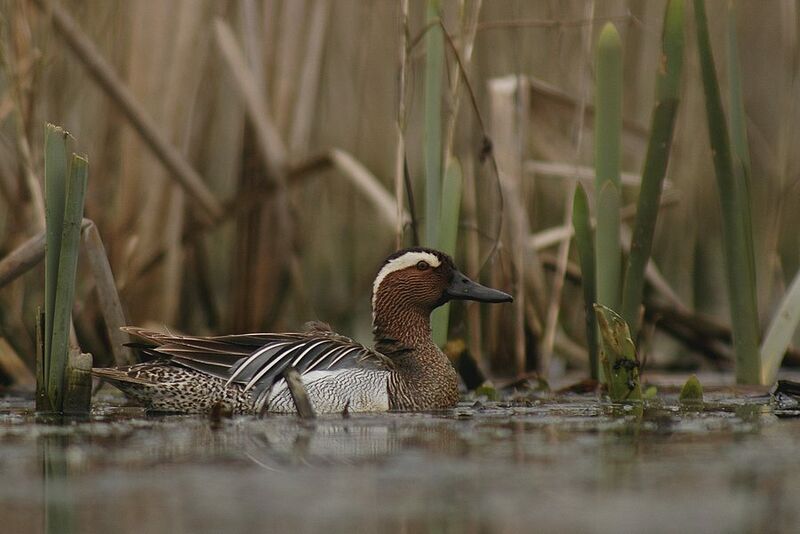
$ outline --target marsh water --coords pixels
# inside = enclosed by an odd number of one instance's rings
[[[31,400],[11,397],[0,400],[0,533],[73,532],[156,533],[203,532],[761,532],[796,532],[800,523],[800,420],[791,409],[776,414],[768,395],[709,393],[705,406],[683,407],[669,393],[642,408],[606,404],[593,395],[532,398],[511,402],[470,401],[443,413],[331,416],[308,422],[289,417],[211,419],[197,416],[149,416],[137,408],[115,406],[117,399],[96,402],[91,418],[59,425],[39,421],[31,412]]]

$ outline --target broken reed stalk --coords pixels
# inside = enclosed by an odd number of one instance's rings
[[[88,160],[73,153],[71,160],[64,207],[61,246],[58,257],[58,271],[52,325],[52,336],[49,353],[45,355],[48,394],[53,410],[62,411],[64,404],[65,376],[69,347],[69,335],[72,307],[74,299],[76,274],[78,258],[80,233],[88,174]],[[55,200],[48,197],[48,202]]]
[[[45,234],[46,238],[45,249],[45,303],[44,312],[45,316],[43,373],[46,381],[50,380],[50,357],[52,353],[53,323],[55,315],[56,295],[58,284],[58,275],[65,207],[66,187],[68,176],[67,144],[71,137],[67,130],[49,123],[45,127],[45,177],[44,181],[46,225]],[[45,387],[48,392],[51,388]]]
[[[290,366],[282,373],[287,384],[298,414],[301,419],[314,419],[316,415],[310,401],[305,387],[299,373],[295,368]]]
[[[45,232],[41,231],[24,242],[1,260],[0,261],[0,289],[11,282],[38,264],[45,257]]]
[[[91,372],[93,360],[92,355],[87,353],[83,353],[77,348],[71,348],[68,356],[65,381],[65,391],[62,411],[66,414],[81,414],[88,413],[88,408],[91,402],[92,386],[92,381]]]
[[[761,366],[759,350],[759,325],[757,308],[752,239],[749,217],[750,211],[744,172],[734,169],[727,123],[721,101],[720,91],[710,41],[704,0],[695,0],[694,5],[699,56],[705,96],[708,130],[721,205],[724,254],[736,364],[736,379],[739,384],[759,384],[761,379]]]
[[[120,366],[136,363],[136,359],[131,349],[125,345],[129,342],[129,335],[120,329],[128,324],[119,296],[103,242],[96,226],[91,220],[84,219],[82,232],[86,255],[95,283],[99,303],[115,363]]]
[[[621,276],[620,218],[620,147],[622,124],[621,100],[622,94],[622,47],[619,35],[613,24],[607,23],[601,32],[597,47],[596,115],[595,126],[595,154],[597,205],[596,247],[597,302],[614,310],[619,309]]]
[[[399,220],[397,218],[397,202],[378,179],[360,162],[347,152],[335,148],[330,151],[329,156],[333,166],[343,174],[365,197],[375,208],[390,228],[394,229],[399,225],[404,225],[409,219],[409,215],[403,211]]]
[[[666,5],[662,38],[662,57],[656,76],[656,99],[651,121],[651,133],[646,154],[632,238],[625,276],[622,300],[622,314],[630,328],[632,336],[636,337],[638,331],[646,268],[650,257],[655,226],[659,211],[661,194],[671,147],[680,94],[680,81],[683,59],[683,0],[670,0]]]

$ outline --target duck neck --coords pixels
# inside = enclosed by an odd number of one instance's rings
[[[378,298],[375,303],[373,311],[373,332],[376,348],[390,357],[394,354],[425,349],[437,349],[431,337],[430,318],[430,311],[406,303]]]
[[[457,373],[447,358],[434,342],[431,336],[430,319],[430,310],[409,306],[397,301],[377,299],[374,307],[373,330],[376,350],[390,358],[394,362],[395,372],[390,380],[389,387],[392,410],[419,410],[448,408],[455,405],[459,398]]]

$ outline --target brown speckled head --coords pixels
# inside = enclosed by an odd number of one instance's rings
[[[387,298],[396,303],[400,303],[429,312],[447,301],[446,292],[456,270],[452,259],[444,253],[428,248],[416,247],[399,251],[389,256],[383,264],[374,282],[372,300],[374,312],[379,301]]]
[[[429,313],[437,307],[451,300],[473,300],[485,302],[507,302],[512,300],[510,295],[475,283],[457,270],[452,259],[447,255],[434,249],[415,247],[399,251],[391,255],[386,259],[374,281],[372,300],[374,315],[389,307],[402,306]]]

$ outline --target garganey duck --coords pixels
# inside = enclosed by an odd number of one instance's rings
[[[443,409],[454,406],[459,400],[457,373],[431,337],[430,315],[433,310],[451,300],[471,300],[485,302],[510,302],[513,298],[506,293],[480,285],[458,271],[450,257],[436,250],[416,247],[398,251],[386,259],[374,281],[372,299],[374,349],[335,333],[324,323],[313,323],[303,333],[261,333],[207,337],[178,336],[136,328],[125,329],[145,342],[140,348],[150,361],[126,367],[93,369],[93,373],[142,403],[150,410],[176,412],[207,412],[220,403],[236,413],[295,412],[295,406],[282,373],[290,366],[298,371],[316,413]]]

